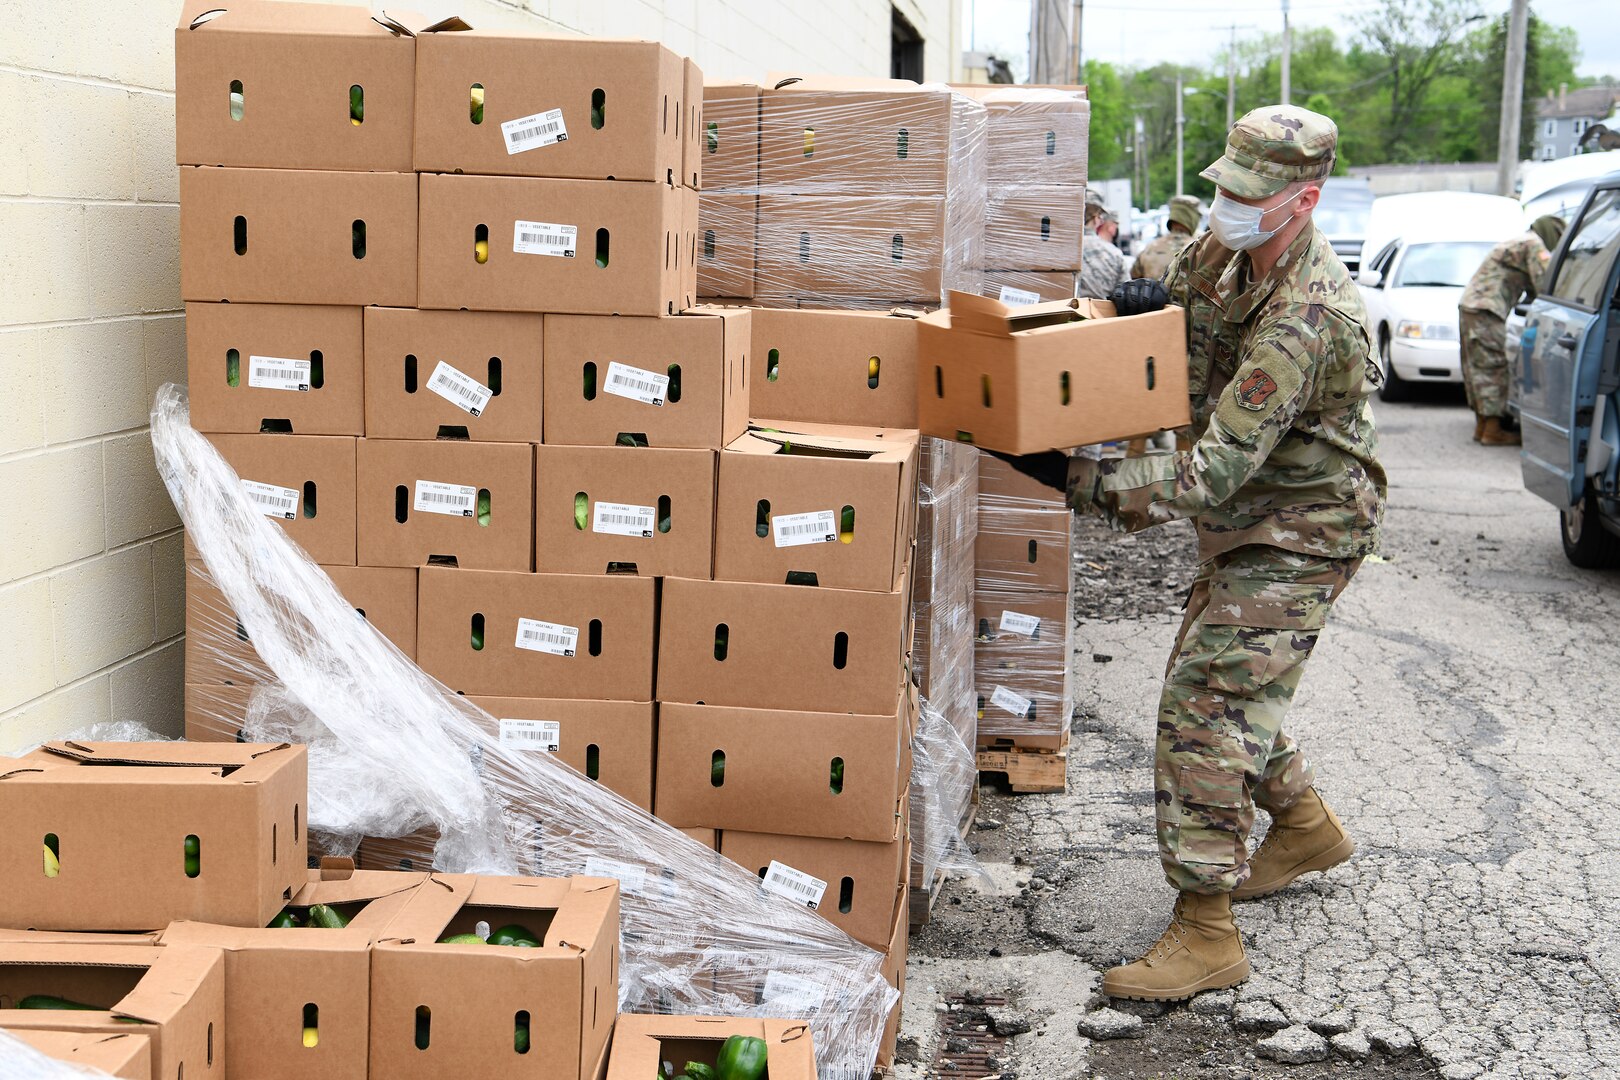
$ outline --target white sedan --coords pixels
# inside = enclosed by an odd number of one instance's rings
[[[1440,240],[1408,243],[1400,238],[1389,242],[1363,268],[1358,279],[1385,376],[1381,395],[1387,400],[1397,400],[1408,394],[1412,383],[1427,382],[1461,383],[1458,304],[1465,286],[1495,245],[1489,240]]]

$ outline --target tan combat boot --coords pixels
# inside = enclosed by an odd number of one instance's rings
[[[1477,443],[1481,442],[1482,437],[1486,422],[1486,417],[1482,414],[1476,413],[1476,423],[1472,437],[1473,441]]]
[[[1486,418],[1479,439],[1482,445],[1489,446],[1516,446],[1522,444],[1522,439],[1519,433],[1508,431],[1502,428],[1500,417],[1491,416]]]
[[[1265,896],[1282,889],[1303,874],[1325,870],[1350,858],[1356,847],[1337,817],[1314,789],[1310,787],[1293,806],[1274,815],[1272,826],[1265,839],[1250,860],[1251,872],[1249,879],[1232,893],[1232,898],[1239,901]]]
[[[1247,980],[1251,972],[1240,935],[1233,919],[1230,894],[1201,894],[1181,892],[1169,926],[1155,945],[1138,961],[1113,968],[1103,976],[1102,991],[1109,997],[1142,1000],[1182,1001],[1204,991],[1232,987]]]

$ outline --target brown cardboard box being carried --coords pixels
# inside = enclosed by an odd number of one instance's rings
[[[252,927],[265,925],[302,881],[307,854],[307,759],[304,747],[289,744],[49,743],[22,758],[6,759],[0,769],[0,818],[9,824],[0,839],[0,877],[9,883],[0,893],[0,926],[49,930],[152,930],[184,917]],[[40,872],[43,846],[54,849],[59,873]]]
[[[764,190],[792,194],[945,195],[950,165],[952,128],[952,94],[937,86],[925,87],[902,80],[867,80],[811,79],[764,91],[761,109],[760,184]]]
[[[617,1019],[606,1080],[644,1080],[651,1075],[662,1075],[665,1063],[677,1071],[689,1060],[712,1066],[724,1041],[731,1036],[762,1038],[767,1045],[768,1073],[771,1080],[815,1080],[817,1074],[811,1029],[805,1021],[745,1018],[622,1014]]]
[[[867,425],[892,428],[916,428],[917,418],[917,313],[755,309],[751,316],[750,407],[752,415],[784,420]]]
[[[1078,284],[1077,274],[1071,271],[996,270],[985,270],[981,294],[995,299],[1009,307],[1020,307],[1056,301],[1065,301],[1075,297]]]
[[[420,575],[417,663],[452,689],[471,695],[510,697],[562,696],[598,700],[653,701],[655,582],[651,577],[497,573],[426,567]]]
[[[362,324],[361,309],[328,306],[191,303],[186,305],[187,367],[191,422],[200,432],[275,433],[359,436],[364,433]]]
[[[712,84],[703,88],[702,130],[696,143],[702,162],[701,188],[707,192],[757,188],[759,180],[759,153],[761,86],[749,84]]]
[[[893,592],[864,592],[798,585],[776,585],[668,578],[664,582],[660,609],[657,698],[664,701],[772,709],[789,709],[881,715],[892,710],[899,694],[910,629],[908,580],[902,576]]]
[[[356,517],[358,560],[361,565],[411,567],[436,563],[468,569],[527,571],[531,567],[533,536],[533,448],[530,444],[472,442],[457,440],[383,440],[366,438],[358,441],[356,461]]]
[[[923,317],[919,322],[919,426],[925,434],[971,442],[984,449],[1019,455],[1073,447],[1179,427],[1190,422],[1184,312],[1175,305],[1154,313],[1120,317],[1108,301],[1078,300],[1011,310],[991,298],[952,291],[949,308]]]
[[[10,941],[0,944],[0,999],[14,1004],[29,995],[45,995],[90,1006],[89,1010],[0,1008],[0,1027],[17,1031],[63,1031],[110,1037],[138,1033],[150,1039],[151,1076],[162,1078],[190,1077],[194,1080],[221,1080],[226,1074],[225,960],[218,949],[189,946],[107,945],[88,943],[43,943]]]
[[[896,836],[886,842],[800,837],[727,830],[721,831],[721,853],[751,872],[759,872],[764,888],[809,906],[861,943],[880,950],[891,940],[897,887],[906,879],[904,816],[896,824]]]
[[[210,946],[223,949],[225,962],[226,1037],[223,1049],[233,1076],[255,1080],[339,1080],[366,1075],[370,1003],[371,948],[427,878],[425,873],[356,872],[348,859],[329,859],[313,871],[287,907],[306,910],[313,905],[328,905],[349,921],[346,927],[238,928],[199,922],[174,922],[162,933],[161,944]]]
[[[373,951],[370,1074],[402,1080],[436,1077],[505,1077],[514,1080],[588,1080],[599,1075],[615,1021],[618,989],[619,886],[615,880],[579,877],[561,879],[435,875],[409,902]],[[442,937],[484,930],[519,925],[543,943],[539,948],[439,943]],[[515,1040],[528,1046],[514,1053]]]
[[[700,297],[733,298],[752,298],[757,288],[757,248],[758,196],[754,192],[720,191],[701,193],[698,206],[697,267],[697,289]]]
[[[181,296],[186,300],[363,306],[369,304],[411,306],[417,303],[417,176],[412,173],[329,172],[184,166],[180,168]]]
[[[89,1075],[107,1074],[120,1080],[151,1080],[151,1039],[144,1034],[82,1033],[59,1031],[14,1030],[7,1033],[46,1057],[65,1062],[82,1070],[97,1070]]]
[[[915,431],[761,420],[720,454],[715,529],[715,577],[722,580],[801,584],[879,592],[889,591],[910,558],[917,513],[917,444]]]
[[[539,572],[565,574],[634,573],[649,577],[670,575],[710,578],[713,564],[716,453],[712,450],[549,445],[536,447],[535,566]]]
[[[365,310],[365,433],[369,438],[408,439],[462,438],[485,442],[540,442],[542,435],[543,399],[543,317],[527,314],[370,307]]]
[[[683,59],[656,42],[474,30],[420,34],[416,50],[415,169],[421,172],[655,182],[667,186],[681,186],[687,147],[698,135],[686,122]]]
[[[573,446],[612,446],[632,442],[658,448],[720,449],[745,431],[750,410],[748,363],[752,313],[748,309],[703,307],[675,316],[651,317],[554,315],[546,317],[546,443]]]
[[[351,437],[260,434],[218,434],[207,436],[239,477],[250,503],[273,520],[317,563],[354,566],[356,559],[356,439]],[[188,549],[188,557],[199,557],[195,549]]]
[[[647,811],[652,812],[656,721],[652,702],[520,698],[475,696],[467,699],[496,718],[490,731],[504,747],[515,752],[550,752],[577,771]]]
[[[854,297],[864,306],[881,307],[910,304],[937,306],[942,296],[946,255],[946,200],[941,196],[862,195],[785,195],[770,193],[759,196],[754,296],[769,299],[773,307],[798,301],[814,307],[848,306]]]
[[[1085,186],[992,183],[987,192],[986,225],[983,259],[986,266],[1077,271],[1081,268]]]
[[[638,315],[673,314],[695,304],[696,278],[694,259],[697,194],[689,189],[637,182],[425,174],[421,175],[420,286],[416,304],[424,308]]]

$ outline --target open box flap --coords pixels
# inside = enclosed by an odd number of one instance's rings
[[[186,0],[178,25],[180,30],[196,33],[244,32],[263,33],[396,37],[402,31],[374,19],[367,8],[336,4],[272,2],[268,0]],[[426,24],[426,17],[408,12],[395,12],[392,17],[407,26]]]
[[[1113,317],[1113,304],[1076,299],[1012,308],[995,299],[970,293],[952,291],[949,295],[949,324],[951,328],[998,337],[1009,337],[1020,331],[1051,324],[1061,325],[1077,321],[1077,317],[1096,318]]]
[[[41,750],[84,763],[220,768],[241,767],[273,755],[303,753],[302,749],[289,743],[269,744],[243,744],[196,742],[109,743],[62,741],[43,744]]]
[[[915,433],[909,431],[876,429],[766,420],[751,422],[749,431],[727,447],[727,452],[775,454],[783,447],[812,449],[828,455],[847,456],[852,459],[902,461],[915,445]]]

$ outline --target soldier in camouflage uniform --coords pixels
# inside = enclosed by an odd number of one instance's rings
[[[1198,229],[1202,214],[1198,199],[1193,196],[1175,196],[1170,203],[1167,230],[1143,248],[1136,258],[1130,270],[1131,277],[1161,279],[1174,259],[1192,240]]]
[[[1464,383],[1470,405],[1477,415],[1473,440],[1486,445],[1520,445],[1521,437],[1500,427],[1510,386],[1505,323],[1508,313],[1522,295],[1532,300],[1538,295],[1541,280],[1566,226],[1563,219],[1548,214],[1533,221],[1529,232],[1497,244],[1474,274],[1459,303],[1459,333]]]
[[[1113,237],[1117,232],[1117,224],[1102,202],[1099,194],[1088,188],[1086,195],[1085,226],[1081,252],[1082,267],[1077,292],[1078,296],[1105,300],[1128,276],[1124,255],[1113,242]],[[1099,235],[1100,230],[1109,233],[1106,237]]]

